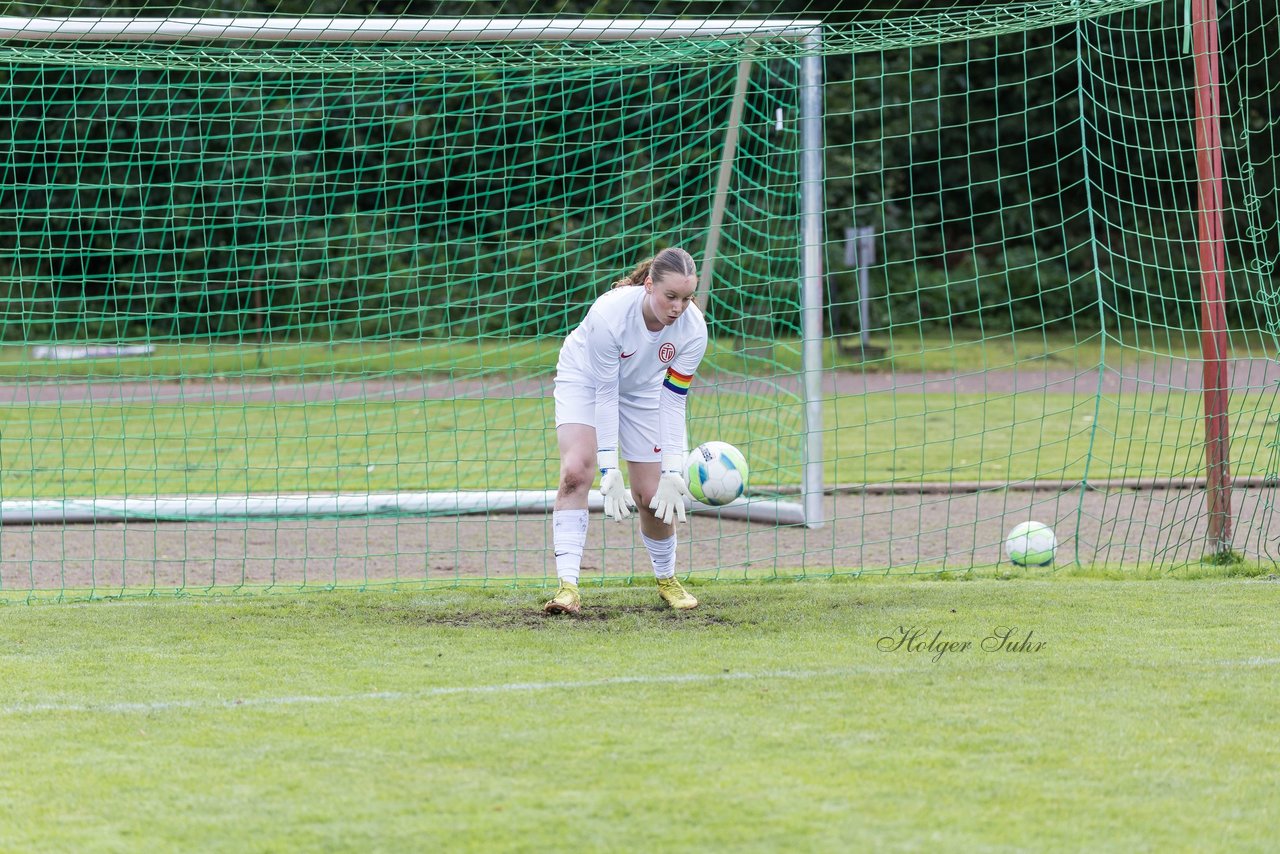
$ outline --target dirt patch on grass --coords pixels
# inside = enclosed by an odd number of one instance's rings
[[[425,626],[504,629],[515,628],[542,629],[554,627],[558,624],[597,625],[610,623],[642,621],[660,625],[690,628],[737,625],[738,621],[731,619],[706,606],[691,611],[677,612],[660,603],[649,605],[617,605],[594,602],[584,603],[583,609],[576,615],[547,615],[541,609],[543,596],[531,596],[527,605],[498,610],[451,611],[427,607],[384,610],[382,615],[392,621]]]

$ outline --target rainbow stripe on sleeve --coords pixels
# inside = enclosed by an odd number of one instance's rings
[[[678,372],[672,368],[668,368],[663,385],[668,389],[680,395],[687,395],[690,386],[694,375],[685,375]]]

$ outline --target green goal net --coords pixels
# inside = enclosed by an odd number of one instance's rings
[[[961,41],[857,52],[842,67],[843,93],[828,92],[828,124],[850,123],[850,157],[828,181],[843,225],[874,232],[878,255],[868,271],[840,271],[834,334],[858,354],[868,345],[879,367],[842,375],[835,432],[855,437],[832,478],[864,497],[849,507],[863,536],[841,563],[959,569],[1004,561],[1000,539],[1020,521],[1041,520],[1058,532],[1058,563],[1170,568],[1235,551],[1251,559],[1274,560],[1277,530],[1272,497],[1277,472],[1275,399],[1276,126],[1277,11],[1266,3],[1240,3],[1223,10],[1213,50],[1201,40],[1204,4],[1153,3],[1061,24]],[[1205,406],[1214,408],[1226,478],[1208,477]],[[1205,252],[1217,255],[1219,298],[1207,294]],[[869,318],[855,315],[860,273],[872,298]],[[1227,399],[1205,400],[1219,382]],[[1217,156],[1220,181],[1204,170]],[[1200,218],[1220,209],[1217,225]]]
[[[1204,42],[1203,2],[878,3],[850,12],[810,4],[691,2],[663,17],[626,0],[582,11],[442,3],[438,17],[375,18],[353,5],[280,10],[305,17],[217,18],[188,7],[8,7],[0,35],[0,598],[466,583],[543,585],[554,577],[548,508],[558,469],[550,396],[558,343],[613,280],[664,245],[684,246],[704,268],[712,344],[690,400],[689,440],[723,439],[742,447],[752,467],[750,493],[735,513],[698,512],[680,533],[679,569],[699,579],[963,570],[1004,564],[1003,538],[1019,521],[1041,520],[1057,532],[1057,562],[1173,568],[1226,549],[1271,561],[1279,531],[1272,496],[1280,477],[1275,338],[1280,318],[1277,136],[1280,11],[1254,0],[1219,11],[1216,46]],[[636,528],[593,523],[583,578],[642,578],[651,572]],[[806,216],[806,86],[820,67],[819,229]],[[1204,299],[1205,261],[1220,268],[1221,300]],[[1227,455],[1217,477],[1206,476],[1213,452]],[[403,35],[436,28],[430,42]]]
[[[801,375],[796,39],[766,39],[748,48],[722,38],[644,38],[631,41],[414,44],[219,46],[82,44],[11,49],[0,77],[0,110],[8,117],[1,203],[12,224],[0,238],[0,309],[4,324],[0,505],[8,545],[0,586],[7,589],[180,590],[507,578],[541,583],[547,576],[546,519],[558,473],[550,394],[558,343],[613,281],[664,246],[717,247],[704,294],[713,339],[690,411],[690,441],[730,440],[751,457],[754,488],[739,510],[746,517],[797,517],[805,434]],[[630,561],[631,541],[611,547]]]

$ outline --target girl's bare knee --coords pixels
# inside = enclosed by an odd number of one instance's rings
[[[561,495],[576,494],[590,489],[595,477],[595,469],[587,465],[564,465],[561,470],[559,491]]]

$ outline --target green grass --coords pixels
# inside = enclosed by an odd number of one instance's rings
[[[432,401],[380,400],[339,402],[222,404],[195,400],[134,406],[97,402],[0,407],[0,493],[10,499],[140,495],[398,491],[477,489],[548,489],[555,481],[557,468],[551,399],[540,398]],[[1203,469],[1201,401],[1199,395],[1174,392],[1094,399],[1055,392],[995,395],[880,393],[829,398],[824,410],[826,482],[1068,479],[1126,477],[1163,478],[1193,476]],[[714,436],[740,445],[751,462],[755,484],[796,484],[799,478],[801,406],[790,398],[704,392],[691,399],[690,435],[696,442]],[[1276,469],[1272,446],[1278,437],[1271,395],[1251,393],[1231,397],[1233,473],[1238,477],[1266,475]]]
[[[33,851],[544,850],[571,847],[587,850],[1264,850],[1273,846],[1280,768],[1274,686],[1280,648],[1274,629],[1280,583],[1231,579],[1127,581],[1055,576],[1013,580],[717,584],[698,588],[704,607],[684,616],[661,610],[649,585],[586,590],[587,611],[581,619],[543,619],[536,610],[546,591],[460,590],[435,593],[337,593],[224,600],[45,605],[3,610],[0,760],[11,770],[0,781],[0,849]],[[910,627],[972,647],[944,652],[878,649]],[[1002,626],[1045,647],[984,652],[979,644]]]
[[[522,375],[548,374],[555,369],[561,339],[552,337],[507,339],[495,337],[464,340],[386,340],[323,342],[156,343],[154,352],[148,356],[59,361],[33,360],[26,346],[0,346],[0,378],[91,378],[206,379],[218,377],[305,378],[365,377],[398,374],[422,374],[459,379],[511,373]],[[733,340],[711,341],[706,364],[720,369],[759,374],[796,373],[801,365],[798,341],[770,341],[767,346],[746,348]],[[827,342],[827,363],[834,366],[852,362],[842,355],[834,342]]]
[[[494,338],[461,342],[400,340],[321,342],[157,343],[153,354],[141,357],[105,358],[70,361],[31,360],[27,346],[0,347],[0,377],[25,378],[178,378],[195,379],[225,376],[269,378],[276,377],[298,378],[417,373],[443,374],[458,377],[478,376],[494,371],[543,372],[554,368],[558,342],[547,339],[506,339]]]
[[[1202,358],[1199,332],[1166,327],[1134,326],[1130,324],[1101,333],[1095,330],[1040,330],[983,334],[976,330],[958,329],[949,333],[903,326],[870,336],[870,344],[884,352],[864,363],[847,352],[859,343],[857,336],[843,338],[825,365],[876,372],[941,372],[978,369],[1005,370],[1029,366],[1074,369],[1148,361],[1158,356],[1194,360]],[[1232,330],[1227,347],[1230,358],[1276,358],[1276,342],[1273,334],[1252,330]]]
[[[323,402],[209,403],[221,376],[286,382],[427,374],[438,382],[508,373],[545,375],[554,368],[556,341],[481,339],[467,343],[394,341],[252,345],[162,344],[154,357],[53,363],[29,361],[25,348],[0,348],[0,378],[200,378],[152,405],[121,405],[104,401],[25,404],[0,408],[0,494],[6,498],[49,499],[105,496],[547,488],[556,479],[555,442],[549,398],[417,401],[386,398]],[[1158,478],[1192,477],[1203,470],[1203,405],[1198,394],[1151,392],[1115,397],[1058,393],[920,394],[904,390],[828,398],[823,412],[827,483],[902,481]],[[872,341],[888,346],[882,359],[855,361],[834,341],[827,341],[827,363],[868,372],[1005,370],[1026,365],[1087,373],[1103,359],[1128,365],[1158,352],[1194,359],[1197,339],[1171,330],[1145,330],[1104,342],[1103,336],[1030,333],[990,336],[923,334],[906,327]],[[803,407],[790,393],[734,394],[706,389],[691,398],[690,437],[695,441],[718,437],[743,447],[752,463],[755,484],[793,486],[799,482]],[[1253,391],[1231,395],[1232,471],[1238,477],[1271,475],[1280,468],[1274,394]],[[800,370],[797,342],[718,342],[710,350],[707,364],[721,370],[768,376]],[[1264,352],[1266,342],[1255,336],[1236,336],[1238,354]]]
[[[1150,392],[1097,398],[1040,392],[1016,394],[908,394],[878,393],[830,400],[825,413],[828,484],[899,481],[959,481],[1096,480],[1125,477],[1162,480],[1200,476],[1204,469],[1203,399],[1198,393]],[[1278,437],[1274,394],[1234,394],[1230,400],[1232,472],[1238,477],[1260,476],[1277,471],[1274,447]]]
[[[257,377],[262,378],[323,378],[416,373],[464,378],[485,376],[493,373],[546,374],[554,370],[560,338],[489,338],[458,340],[408,339],[310,342],[196,341],[185,343],[154,342],[155,353],[144,357],[104,358],[74,361],[33,360],[28,346],[0,346],[0,378],[20,379]],[[825,367],[874,373],[1016,368],[1031,363],[1074,368],[1149,359],[1158,354],[1194,360],[1201,356],[1198,333],[1161,327],[1116,330],[1106,334],[1085,330],[999,332],[985,335],[979,330],[960,329],[949,332],[906,326],[872,334],[869,342],[881,352],[869,358],[850,352],[858,337],[826,340],[822,354]],[[797,338],[735,340],[727,338],[711,341],[704,368],[757,375],[796,374],[801,370],[801,346]],[[1233,331],[1229,347],[1233,357],[1274,355],[1275,343],[1267,333]]]

